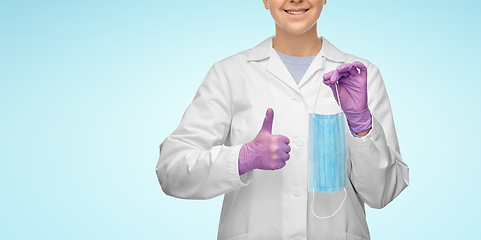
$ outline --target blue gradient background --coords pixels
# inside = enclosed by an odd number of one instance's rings
[[[252,1],[54,1],[0,1],[0,239],[215,239],[223,197],[203,201],[175,199],[162,193],[155,174],[159,143],[175,129],[202,80],[213,63],[253,46],[275,33],[274,22],[260,0]],[[366,209],[372,239],[463,239],[479,237],[480,189],[478,173],[481,166],[477,151],[480,146],[480,77],[479,73],[481,6],[480,1],[328,1],[318,23],[318,31],[343,51],[368,59],[380,68],[390,97],[403,158],[410,167],[411,185],[393,202],[382,210]]]

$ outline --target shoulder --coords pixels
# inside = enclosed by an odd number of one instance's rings
[[[221,82],[227,86],[240,82],[241,78],[247,74],[253,73],[252,66],[248,66],[249,62],[248,57],[252,49],[248,49],[243,51],[242,51],[215,62],[210,68],[206,78],[204,80],[204,84],[209,84],[213,82],[216,84],[222,83]]]
[[[252,48],[251,48],[227,57],[213,64],[213,67],[226,70],[239,67],[247,64],[249,55],[252,50]]]
[[[223,69],[228,70],[243,68],[256,65],[252,63],[264,62],[261,60],[267,59],[270,54],[270,50],[272,47],[272,40],[273,36],[266,38],[266,39],[255,46],[225,58],[215,63],[214,66],[216,66]]]
[[[266,43],[269,40],[266,40],[260,44],[256,46],[242,51],[227,57],[213,64],[213,68],[215,68],[220,71],[238,73],[238,71],[245,71],[249,69],[258,67],[261,65],[256,64],[269,57],[268,54],[269,50]]]

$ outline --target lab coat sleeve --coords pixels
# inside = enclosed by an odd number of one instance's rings
[[[409,168],[403,161],[401,155],[394,125],[392,113],[387,93],[379,69],[375,66],[369,63],[368,82],[368,103],[372,116],[372,128],[366,136],[360,138],[352,137],[348,137],[348,142],[351,158],[352,168],[350,177],[353,185],[362,200],[373,208],[382,208],[389,203],[406,188],[409,183]]]
[[[169,136],[163,142],[160,146],[160,154],[156,168],[157,177],[163,190],[167,195],[187,199],[208,199],[218,196],[247,185],[252,180],[252,170],[239,177],[238,166],[238,157],[241,145],[229,146],[224,145],[230,129],[232,112],[229,88],[223,73],[218,65],[214,63],[198,90],[192,102],[187,109],[177,129]]]

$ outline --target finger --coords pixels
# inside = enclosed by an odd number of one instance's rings
[[[341,77],[339,73],[340,72],[334,71],[332,74],[330,79],[329,80],[329,84],[327,85],[332,85],[338,81]]]
[[[350,63],[347,63],[343,64],[337,67],[336,69],[338,73],[340,73],[349,72],[352,68],[352,64]]]
[[[289,153],[291,151],[291,147],[289,145],[285,144],[281,144],[281,148],[285,153]]]
[[[262,126],[261,131],[270,133],[270,134],[272,133],[272,129],[274,113],[272,108],[268,108],[267,113],[266,111],[266,116],[265,118]]]
[[[287,137],[283,135],[277,135],[279,140],[280,141],[286,144],[289,144],[290,143],[290,139]]]
[[[367,69],[365,65],[361,62],[357,61],[354,61],[352,64],[352,65],[360,70],[360,75],[365,79],[367,79]]]
[[[285,162],[286,161],[290,159],[290,155],[287,153],[284,152],[280,154],[280,159]]]
[[[333,70],[329,72],[324,74],[323,76],[323,80],[325,81],[330,79],[332,75],[336,70]]]
[[[286,164],[286,162],[284,161],[282,161],[277,164],[277,168],[275,169],[280,169],[284,167]]]

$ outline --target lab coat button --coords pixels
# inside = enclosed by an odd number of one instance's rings
[[[293,195],[297,197],[301,195],[301,189],[299,188],[295,188],[293,191]]]
[[[303,139],[299,138],[295,140],[295,144],[298,146],[302,146],[304,143]]]
[[[302,98],[300,97],[295,97],[293,100],[298,103],[302,101]]]

